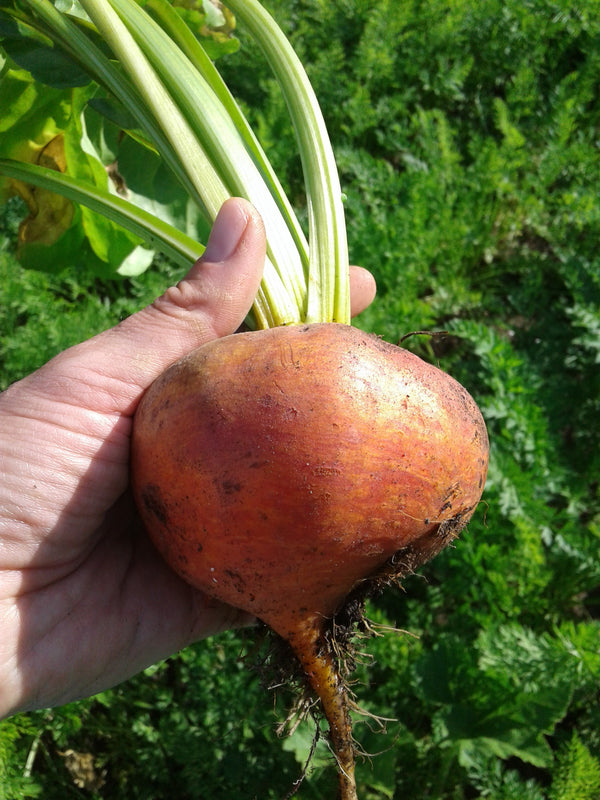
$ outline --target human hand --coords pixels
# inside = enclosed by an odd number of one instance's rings
[[[146,536],[128,488],[130,436],[135,409],[146,388],[174,361],[209,340],[233,333],[246,317],[260,282],[265,252],[264,230],[258,213],[245,201],[231,199],[222,208],[202,259],[193,266],[186,278],[146,308],[107,331],[54,357],[50,362],[0,395],[0,717],[29,709],[59,705],[106,689],[196,640],[251,620],[242,612],[212,600],[183,582],[165,565]],[[371,274],[358,268],[351,268],[353,314],[362,311],[372,300],[376,289]]]

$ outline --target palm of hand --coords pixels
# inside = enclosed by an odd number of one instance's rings
[[[3,640],[13,643],[11,675],[20,683],[15,689],[28,700],[28,706],[54,705],[87,695],[114,684],[196,639],[236,623],[236,610],[213,604],[177,578],[157,555],[143,531],[127,487],[130,415],[118,416],[99,405],[87,409],[49,399],[41,402],[34,416],[12,417],[10,428],[19,433],[19,449],[28,454],[27,467],[31,492],[25,508],[30,510],[16,534],[20,543],[12,557],[10,546],[4,562],[3,603],[14,612],[5,616]],[[23,461],[14,463],[18,474],[23,472]],[[27,391],[27,385],[17,385],[15,391]],[[10,682],[3,681],[3,691],[9,691]],[[45,485],[45,494],[37,494],[40,486]]]
[[[130,435],[135,409],[145,389],[171,362],[211,339],[233,333],[243,321],[259,286],[265,254],[263,223],[248,203],[232,200],[224,205],[212,233],[205,255],[177,287],[172,287],[155,303],[106,332],[63,353],[0,396],[0,452],[2,480],[0,494],[0,717],[21,710],[60,704],[108,688],[193,641],[249,620],[246,614],[213,601],[180,580],[162,561],[145,535],[128,488]],[[369,273],[355,268],[353,279],[353,311],[358,314],[373,298],[374,284]]]

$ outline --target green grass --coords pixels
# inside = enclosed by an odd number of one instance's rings
[[[394,342],[412,330],[444,333],[408,338],[404,344],[456,376],[479,401],[492,440],[490,475],[482,505],[456,545],[370,607],[374,620],[409,631],[370,639],[356,689],[359,703],[373,714],[390,719],[383,734],[366,718],[356,729],[362,747],[373,756],[358,764],[360,798],[596,800],[600,773],[600,415],[600,156],[597,146],[600,13],[595,2],[570,3],[547,0],[472,2],[369,0],[272,0],[271,4],[308,66],[331,131],[346,193],[351,259],[374,270],[379,297],[358,323]],[[274,704],[241,657],[253,644],[231,633],[197,645],[100,697],[55,710],[20,716],[0,725],[0,784],[8,797],[133,799],[258,797],[281,800],[303,769],[313,736],[309,725],[288,740],[278,740],[273,730],[285,713],[285,695]],[[178,276],[164,263],[132,281],[99,281],[82,269],[51,275],[20,269],[11,253],[15,225],[8,210],[4,215],[5,245],[0,257],[1,386],[36,368],[57,351],[112,324],[153,298]],[[230,84],[240,92],[293,198],[301,198],[300,175],[283,106],[258,56],[243,38],[241,51],[219,62]],[[297,795],[302,800],[332,797],[333,775],[323,742]],[[63,754],[68,750],[93,757],[97,785],[76,786],[77,770]],[[29,772],[24,769],[32,746],[37,754]]]

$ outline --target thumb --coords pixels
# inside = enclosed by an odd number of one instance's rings
[[[123,327],[133,327],[143,332],[147,323],[152,328],[159,324],[163,335],[173,326],[177,358],[206,341],[233,333],[240,326],[248,312],[256,295],[262,275],[266,250],[266,238],[262,218],[250,203],[240,198],[231,198],[224,203],[216,219],[204,254],[193,266],[182,281],[169,289],[151,305],[126,321]]]
[[[265,232],[261,217],[251,204],[242,199],[232,198],[224,203],[215,221],[205,253],[182,280],[147,307],[124,320],[115,327],[63,353],[45,366],[60,369],[63,375],[81,379],[83,372],[87,382],[86,403],[90,403],[90,388],[102,389],[102,396],[113,395],[113,411],[130,412],[141,394],[170,364],[197,347],[213,339],[233,333],[241,325],[253,302],[261,280],[266,250]]]
[[[224,203],[216,219],[204,255],[192,267],[182,281],[170,288],[149,306],[132,316],[108,333],[127,341],[128,349],[136,352],[136,361],[153,369],[152,380],[174,361],[205,342],[233,333],[241,325],[253,302],[261,280],[266,250],[266,239],[262,219],[251,204],[239,198],[232,198]]]

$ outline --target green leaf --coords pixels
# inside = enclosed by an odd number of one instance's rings
[[[548,744],[534,728],[538,720],[516,716],[510,714],[505,716],[500,713],[494,716],[489,716],[489,710],[484,710],[480,717],[478,710],[470,707],[453,706],[447,714],[441,716],[450,739],[456,743],[458,748],[458,760],[461,765],[468,769],[482,757],[495,757],[505,760],[514,757],[538,767],[548,766],[552,761],[552,752]]]
[[[67,198],[98,212],[104,218],[115,223],[159,250],[186,269],[202,254],[204,247],[161,219],[157,219],[140,207],[96,187],[81,183],[70,177],[54,170],[10,160],[0,160],[0,173],[33,183],[37,188],[35,196],[37,212],[33,219],[48,213],[56,217],[55,204]],[[63,230],[54,231],[51,223],[41,226],[45,237],[28,236],[21,225],[21,238],[26,246],[25,252],[20,253],[22,257],[27,257],[27,248],[51,245],[62,235]],[[139,274],[142,265],[147,259],[140,250],[127,264],[122,263],[119,269],[128,275]],[[78,224],[67,225],[65,235],[77,233]]]
[[[480,634],[473,653],[464,651],[459,642],[444,636],[432,651],[422,659],[418,668],[426,700],[442,705],[435,715],[439,728],[440,744],[456,746],[461,765],[468,767],[482,756],[493,756],[504,759],[515,757],[539,767],[548,766],[552,760],[552,752],[545,738],[565,715],[573,694],[576,665],[575,659],[555,640],[518,625],[491,628]]]
[[[209,234],[209,226],[197,205],[184,190],[160,157],[129,136],[120,138],[118,153],[118,170],[124,181],[122,196],[142,209],[174,227],[197,242],[206,242]]]
[[[9,69],[0,76],[0,150],[0,156],[33,162],[37,160],[42,149],[63,130],[68,120],[70,95],[67,91],[46,87],[34,81],[30,75],[24,70]]]
[[[0,39],[3,49],[18,66],[28,71],[37,80],[46,85],[59,89],[83,86],[90,82],[90,76],[62,51],[53,45],[52,41],[18,18],[13,18],[0,10]]]
[[[82,242],[86,236],[94,248],[86,257],[98,265],[99,274],[137,274],[151,262],[151,253],[138,248],[141,225],[144,240],[157,247],[186,269],[204,250],[197,242],[207,239],[208,229],[196,205],[152,149],[138,137],[123,136],[120,128],[105,116],[96,112],[97,105],[105,112],[108,103],[88,88],[65,91],[40,86],[25,70],[9,70],[0,79],[0,126],[4,129],[0,141],[0,156],[8,155],[24,162],[37,163],[41,157],[48,164],[48,148],[62,135],[64,149],[60,169],[68,169],[71,179],[86,181],[83,188],[97,189],[100,197],[110,189],[117,196],[112,205],[118,204],[117,189],[142,210],[155,215],[154,232],[150,218],[139,220],[133,219],[135,234],[126,232],[117,221],[120,210],[98,214],[101,207],[76,213],[47,185],[43,188],[28,188],[26,176],[17,184],[14,177],[0,181],[6,195],[17,191],[27,199],[36,218],[35,226],[40,233],[34,234],[33,221],[28,222],[28,235],[23,235],[19,251],[24,263],[37,268],[55,271],[65,264],[77,262],[82,255]],[[117,160],[127,179],[115,174],[115,179],[122,182],[117,186],[109,183],[106,170]],[[119,122],[131,124],[132,119],[112,103],[109,108]],[[174,231],[161,230],[164,221],[170,224]],[[86,105],[89,99],[98,101],[96,106]],[[71,194],[71,200],[86,201]],[[32,184],[37,181],[29,174]]]
[[[573,732],[570,741],[561,747],[557,755],[557,763],[555,767],[553,780],[549,795],[550,800],[596,800],[600,795],[600,760],[594,757],[579,737],[576,732]]]
[[[65,153],[69,174],[78,181],[98,187],[101,191],[108,191],[108,177],[101,155],[88,135],[86,122],[83,111],[89,95],[79,94],[75,96],[69,123],[65,131]],[[86,207],[82,207],[82,223],[87,237],[94,252],[100,260],[112,264],[120,264],[142,240],[116,224],[111,220]]]
[[[282,750],[293,753],[299,765],[303,767],[308,764],[310,770],[331,766],[331,753],[325,743],[322,731],[318,741],[315,741],[315,722],[311,719],[300,724],[294,732],[283,740]]]
[[[28,71],[43,84],[59,89],[86,86],[90,81],[89,75],[80,69],[67,57],[61,52],[52,47],[46,47],[27,41],[18,41],[10,45],[4,40],[3,45],[14,62],[19,66]]]
[[[41,785],[29,774],[24,774],[22,762],[27,750],[23,752],[24,745],[29,750],[33,747],[37,748],[39,741],[39,735],[34,727],[25,715],[18,715],[12,718],[0,722],[0,800],[23,800],[41,796],[43,790]]]

